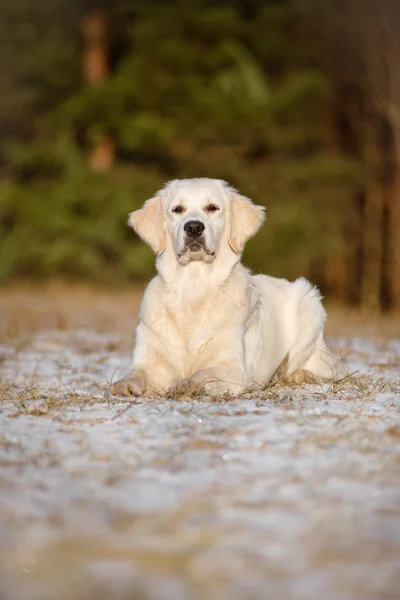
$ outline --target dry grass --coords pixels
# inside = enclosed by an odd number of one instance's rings
[[[107,289],[90,285],[66,284],[60,280],[46,284],[33,286],[22,283],[0,288],[0,342],[14,340],[19,337],[43,331],[81,328],[106,333],[114,333],[120,336],[122,345],[126,347],[132,344],[132,335],[136,322],[143,289],[137,286],[127,289]]]
[[[355,337],[367,337],[372,339],[383,340],[387,339],[400,338],[400,313],[389,313],[384,315],[374,314],[364,311],[359,308],[350,307],[327,302],[326,306],[328,317],[326,329],[327,336],[344,336],[348,338]]]

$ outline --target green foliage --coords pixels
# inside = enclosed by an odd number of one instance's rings
[[[87,168],[83,157],[65,142],[53,149],[53,163],[60,170],[61,154],[68,159],[62,171],[55,179],[38,179],[28,186],[23,183],[9,182],[0,186],[0,279],[4,280],[18,276],[52,277],[61,274],[73,277],[115,282],[130,278],[144,277],[152,270],[154,261],[150,250],[138,241],[126,224],[129,212],[140,207],[144,198],[151,196],[162,183],[157,174],[147,169],[119,169],[104,175],[95,174]],[[25,159],[22,166],[25,170],[28,164]]]
[[[7,0],[0,6],[2,63],[6,67],[0,109],[0,123],[7,133],[0,148],[2,175],[0,186],[0,278],[64,276],[121,281],[150,275],[154,257],[126,226],[127,215],[160,188],[166,180],[176,177],[210,176],[226,179],[257,202],[267,204],[270,222],[249,246],[246,257],[254,268],[292,277],[313,258],[333,251],[340,243],[345,203],[358,181],[357,166],[328,152],[324,142],[322,110],[327,83],[309,55],[294,42],[299,25],[296,0],[252,2],[250,13],[248,2],[161,0],[117,0],[109,14],[112,69],[107,80],[91,87],[81,82],[82,49],[79,43],[79,2],[48,0],[33,4],[27,0]],[[87,154],[105,134],[113,139],[117,150],[115,167],[107,174],[95,174],[87,168]]]

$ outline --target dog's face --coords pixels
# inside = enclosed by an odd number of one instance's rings
[[[222,244],[227,244],[236,254],[241,252],[247,239],[254,235],[264,220],[264,208],[255,205],[248,199],[240,195],[223,181],[204,178],[198,179],[175,180],[171,182],[153,198],[147,201],[142,209],[130,214],[129,223],[146,243],[150,245],[157,254],[163,253],[170,241],[179,264],[186,265],[193,261],[213,262],[217,256]]]
[[[179,182],[172,186],[166,198],[166,207],[167,228],[173,244],[178,261],[182,264],[186,264],[192,261],[212,262],[216,256],[223,234],[226,220],[227,202],[219,186],[211,183],[193,184],[193,180]]]

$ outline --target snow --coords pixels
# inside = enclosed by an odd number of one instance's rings
[[[1,532],[0,596],[10,600],[141,598],[160,600],[285,598],[299,600],[339,600],[398,598],[400,547],[400,340],[329,339],[336,353],[346,359],[344,379],[322,386],[269,387],[265,391],[230,400],[141,398],[131,402],[108,397],[106,382],[117,378],[129,365],[129,357],[120,353],[118,338],[87,331],[53,331],[0,347],[1,402],[0,407],[0,514]]]

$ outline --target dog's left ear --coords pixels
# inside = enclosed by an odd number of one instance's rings
[[[165,249],[167,241],[166,228],[166,221],[161,197],[158,195],[145,202],[143,208],[130,213],[128,223],[142,239],[146,243],[152,247],[153,251],[157,254],[162,253]]]
[[[249,199],[241,195],[235,191],[232,191],[231,195],[230,218],[230,222],[229,243],[232,249],[236,253],[241,253],[248,239],[255,235],[265,219],[265,207],[254,205]]]

